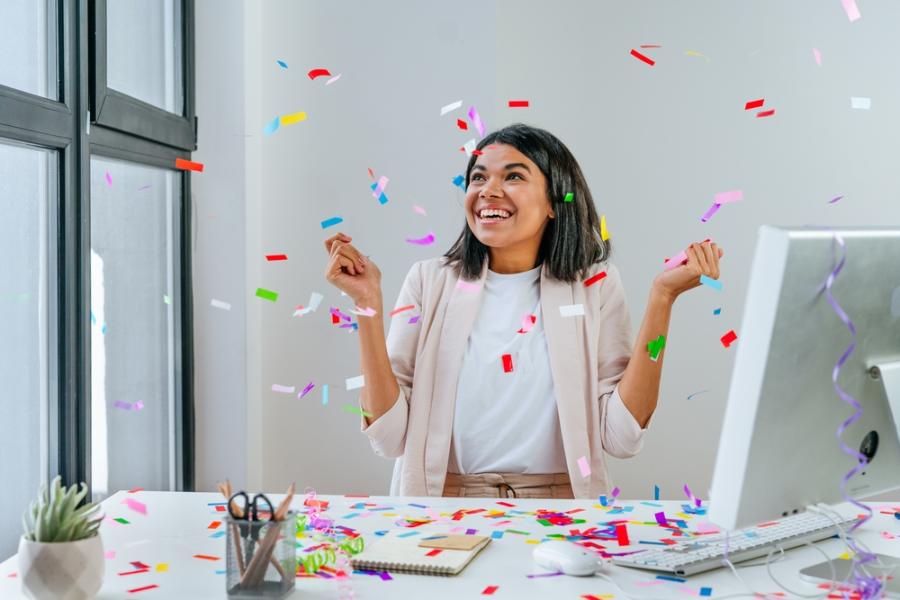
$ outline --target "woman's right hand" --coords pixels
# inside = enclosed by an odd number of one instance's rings
[[[380,303],[381,295],[381,272],[375,264],[360,253],[350,242],[353,238],[339,232],[325,241],[325,247],[329,255],[329,260],[325,275],[327,280],[333,285],[348,295],[360,309],[379,308],[374,306],[365,306],[361,304],[373,304]]]

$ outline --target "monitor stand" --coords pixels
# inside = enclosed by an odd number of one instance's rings
[[[885,582],[884,597],[889,598],[900,598],[900,558],[875,553],[876,560],[866,563],[865,567],[873,577],[888,575],[889,579]],[[814,583],[830,583],[832,579],[831,568],[828,562],[821,562],[800,570],[800,579]],[[852,559],[837,558],[832,561],[834,566],[836,580],[839,586],[851,576],[852,566]],[[878,564],[879,560],[886,567],[882,568]]]

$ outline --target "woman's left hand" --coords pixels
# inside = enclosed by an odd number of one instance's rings
[[[659,273],[653,280],[653,291],[661,294],[667,299],[673,302],[682,293],[700,285],[700,275],[704,275],[712,279],[718,279],[720,274],[719,267],[719,260],[723,255],[723,251],[714,243],[707,241],[701,243],[693,243],[685,251],[687,258],[687,263]]]

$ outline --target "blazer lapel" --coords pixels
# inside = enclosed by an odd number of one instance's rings
[[[548,278],[545,266],[541,272],[541,305],[556,400],[566,461],[575,497],[587,497],[591,478],[582,476],[577,460],[582,457],[591,462],[587,424],[589,418],[586,412],[584,397],[588,387],[586,362],[587,350],[584,344],[584,316],[563,317],[558,307],[574,304],[572,284]]]
[[[426,494],[431,495],[441,495],[447,470],[459,376],[469,337],[479,310],[488,269],[488,263],[486,259],[479,280],[475,282],[455,281],[451,278],[453,286],[441,326],[438,354],[440,364],[435,376],[428,426],[428,438],[425,449]]]

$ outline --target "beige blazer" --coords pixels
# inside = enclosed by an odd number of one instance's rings
[[[448,465],[458,380],[467,342],[481,303],[481,293],[487,273],[487,260],[478,282],[461,282],[440,257],[414,263],[403,283],[396,306],[416,305],[416,312],[405,311],[392,318],[387,338],[387,351],[401,391],[393,407],[367,427],[364,418],[360,429],[367,435],[376,454],[388,458],[396,458],[390,495],[421,496],[441,496]],[[597,263],[585,279],[604,269],[608,276],[586,288],[581,280],[571,284],[548,279],[546,267],[541,270],[540,292],[541,310],[548,351],[566,461],[575,498],[594,498],[611,490],[603,452],[619,458],[631,457],[641,450],[644,432],[620,399],[617,387],[631,355],[632,345],[630,319],[620,275],[611,263]],[[562,317],[559,306],[580,304],[584,307],[584,316]],[[583,477],[577,461],[586,456],[591,468],[590,476]],[[414,325],[407,321],[415,314],[422,315]]]

